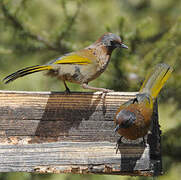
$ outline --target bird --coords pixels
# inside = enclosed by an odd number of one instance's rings
[[[145,144],[144,136],[145,136],[150,129],[153,110],[154,104],[159,93],[163,86],[166,82],[170,76],[173,70],[174,69],[170,66],[164,63],[159,63],[149,71],[140,89],[138,94],[136,94],[136,97],[122,104],[118,109],[116,113],[114,119],[114,121],[116,128],[113,130],[122,136],[117,141],[118,148],[121,142],[122,137],[123,137],[130,140],[135,140],[142,137],[143,139],[143,143]]]
[[[102,35],[99,39],[92,44],[85,48],[74,52],[68,53],[43,65],[37,65],[24,68],[17,71],[7,76],[3,80],[6,84],[13,81],[18,78],[34,73],[42,71],[47,71],[46,75],[56,77],[64,83],[66,93],[70,93],[70,89],[68,87],[66,83],[67,81],[73,83],[79,84],[82,88],[86,89],[90,89],[96,91],[100,91],[107,92],[114,91],[108,89],[89,86],[88,83],[93,80],[97,78],[100,74],[104,72],[108,65],[110,61],[112,52],[116,48],[128,48],[122,41],[119,36],[109,32]]]

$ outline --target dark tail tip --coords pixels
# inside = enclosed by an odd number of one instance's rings
[[[33,66],[22,69],[15,72],[5,77],[2,81],[6,84],[7,84],[12,81],[13,81],[18,78],[21,77],[26,76],[24,75],[32,74],[32,73],[40,71],[39,69],[38,71],[38,67],[41,67],[38,65],[34,66]]]

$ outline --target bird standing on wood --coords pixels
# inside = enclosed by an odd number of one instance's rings
[[[18,71],[4,78],[6,84],[20,77],[37,72],[42,71],[47,71],[47,75],[54,76],[63,81],[68,94],[70,91],[66,83],[66,81],[79,84],[85,89],[89,89],[108,92],[112,90],[102,88],[92,87],[88,85],[89,82],[97,78],[100,74],[104,72],[110,60],[111,55],[113,50],[118,47],[123,48],[129,48],[123,44],[120,37],[112,33],[106,33],[100,37],[96,42],[85,48],[81,50],[74,52],[66,54],[63,56],[51,61],[44,65],[37,65],[25,68]]]
[[[116,125],[115,132],[118,132],[121,136],[119,140],[118,141],[118,145],[121,141],[121,138],[124,137],[127,139],[134,140],[138,138],[143,137],[143,140],[149,129],[151,124],[151,120],[152,116],[154,103],[161,89],[167,80],[170,76],[173,70],[169,65],[162,63],[164,64],[158,64],[153,70],[149,72],[143,84],[140,89],[139,93],[135,96],[137,97],[128,101],[122,105],[120,107],[117,111],[115,116],[114,121]]]

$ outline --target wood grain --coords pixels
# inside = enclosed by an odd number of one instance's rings
[[[157,175],[162,174],[160,146],[160,133],[158,119],[157,106],[155,106],[153,117],[153,122],[152,133],[148,133],[146,146],[142,144],[142,138],[135,141],[130,141],[123,139],[123,143],[116,155],[116,140],[120,137],[113,132],[114,126],[113,118],[118,107],[124,102],[135,97],[136,92],[131,93],[125,92],[116,92],[104,94],[100,92],[92,93],[84,93],[78,92],[67,95],[60,92],[24,92],[0,91],[0,172],[24,171],[31,172],[75,173],[88,173],[111,174],[146,175]]]

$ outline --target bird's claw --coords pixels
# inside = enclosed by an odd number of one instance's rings
[[[71,92],[69,88],[65,88],[67,89],[63,92],[67,95],[71,93]]]
[[[104,92],[102,93],[114,92],[114,90],[106,89],[101,90]]]

